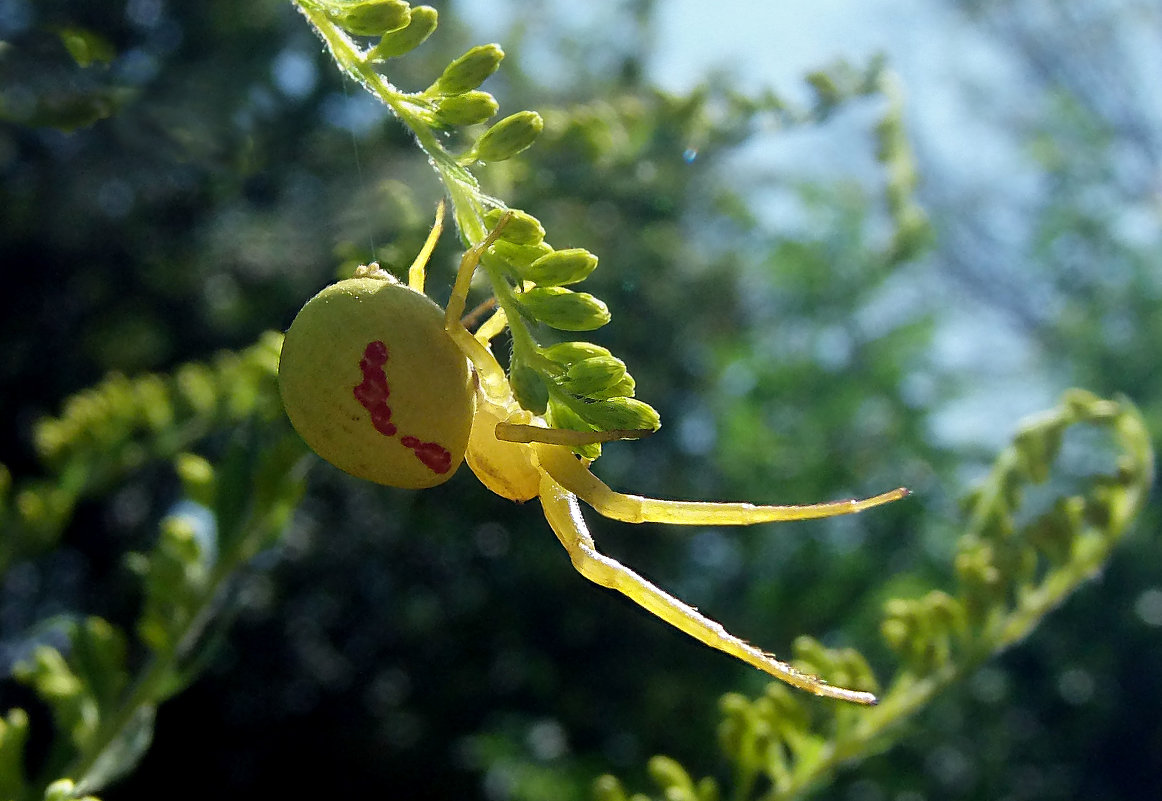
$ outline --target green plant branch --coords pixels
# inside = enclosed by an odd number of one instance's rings
[[[211,361],[186,363],[168,375],[148,374],[133,378],[116,373],[65,400],[60,416],[39,420],[34,431],[37,451],[48,470],[48,478],[14,482],[0,465],[0,525],[6,532],[0,540],[0,577],[12,563],[53,547],[78,502],[105,490],[151,461],[169,459],[217,430],[251,417],[273,420],[283,416],[274,378],[282,334],[268,331],[253,345],[241,351],[219,354]]]
[[[323,6],[310,0],[294,0],[295,5],[320,35],[338,66],[388,107],[412,133],[438,173],[452,201],[457,223],[470,245],[481,241],[488,234],[483,218],[485,211],[496,203],[483,194],[476,178],[439,142],[432,125],[434,108],[429,97],[423,93],[403,93],[380,73],[368,59],[366,50],[362,48],[337,24],[325,12]]]
[[[234,577],[245,561],[236,558],[220,561],[212,572],[203,594],[180,633],[184,646],[164,652],[153,652],[130,690],[115,710],[103,717],[93,737],[60,775],[74,778],[78,793],[98,790],[105,783],[102,777],[90,782],[91,774],[102,758],[116,743],[143,712],[151,715],[151,710],[173,693],[176,685],[182,683],[184,673],[180,664],[207,624],[220,597],[229,581]],[[51,775],[43,784],[51,783],[56,777]],[[41,792],[37,791],[30,799],[40,797]]]
[[[862,714],[857,724],[830,743],[812,770],[782,787],[773,787],[764,798],[768,801],[783,801],[796,798],[825,777],[832,775],[839,766],[865,753],[889,731],[927,705],[940,692],[965,678],[999,653],[1024,640],[1050,612],[1099,571],[1143,505],[1151,484],[1154,466],[1149,434],[1140,415],[1129,404],[1095,398],[1087,393],[1072,390],[1059,408],[1025,424],[1024,432],[1050,428],[1056,432],[1068,425],[1087,423],[1112,427],[1114,437],[1122,453],[1116,479],[1123,490],[1110,500],[1108,515],[1078,533],[1074,541],[1074,559],[1049,572],[1039,585],[1018,592],[1017,607],[1005,614],[991,617],[983,630],[971,638],[958,658],[919,678],[904,670],[878,706]],[[984,521],[1011,490],[1014,478],[1025,470],[1019,444],[1003,451],[979,495],[966,539],[978,538]],[[1095,494],[1104,495],[1099,481]]]
[[[996,655],[1026,638],[1050,612],[1101,569],[1143,506],[1153,481],[1154,461],[1149,434],[1138,411],[1126,401],[1102,400],[1082,390],[1067,391],[1058,407],[1026,423],[974,494],[955,562],[960,585],[955,596],[936,589],[918,599],[888,601],[882,634],[903,659],[879,706],[867,709],[840,708],[799,698],[780,685],[770,685],[765,696],[752,701],[734,693],[723,698],[723,745],[734,768],[733,800],[748,801],[763,774],[770,780],[761,801],[790,801],[829,781],[841,765],[888,747],[903,733],[901,723],[919,713],[938,693],[963,680]],[[1026,485],[1047,482],[1067,428],[1088,424],[1108,430],[1118,452],[1113,473],[1088,476],[1085,492],[1059,497],[1051,510],[1020,526],[1015,521]],[[860,686],[848,652],[828,650],[804,637],[796,646],[798,667],[843,679],[846,686]],[[662,756],[651,762],[651,774],[670,800],[707,801],[715,797],[696,788],[683,767]],[[625,795],[616,779],[604,776],[595,789],[601,801],[624,801]]]
[[[440,178],[451,201],[456,223],[466,244],[475,245],[485,238],[489,230],[484,218],[488,209],[505,208],[502,202],[485,194],[465,164],[446,149],[436,134],[433,124],[436,109],[431,91],[408,93],[400,90],[375,68],[368,55],[325,11],[323,6],[310,0],[294,0],[296,6],[321,36],[332,56],[341,69],[387,106],[411,132]],[[539,346],[526,325],[513,287],[495,264],[482,261],[478,267],[486,274],[498,307],[504,311],[513,340],[514,359],[534,362]]]
[[[477,268],[487,276],[497,308],[502,311],[513,341],[508,370],[518,376],[513,382],[517,402],[535,413],[545,415],[552,426],[589,431],[624,429],[652,430],[658,427],[658,415],[649,405],[632,399],[633,385],[620,361],[603,363],[627,376],[616,388],[621,394],[600,394],[610,387],[595,383],[583,390],[576,382],[566,390],[563,385],[568,366],[546,360],[530,326],[538,323],[565,331],[590,331],[608,322],[609,310],[593,296],[564,287],[583,280],[597,264],[597,257],[577,247],[557,252],[544,241],[545,232],[538,219],[515,210],[499,240],[481,256]],[[423,13],[434,30],[435,11],[421,7],[407,11],[412,17],[396,16],[388,24],[405,26],[381,32],[379,44],[363,48],[350,33],[365,34],[372,29],[351,22],[351,6],[320,0],[294,0],[296,6],[320,35],[339,68],[387,106],[411,133],[444,184],[462,240],[470,247],[483,242],[496,218],[489,213],[506,211],[505,203],[484,193],[469,168],[473,163],[504,160],[528,147],[541,132],[543,120],[533,112],[520,112],[493,124],[458,157],[450,153],[437,133],[453,126],[481,122],[496,111],[495,99],[475,88],[497,68],[504,54],[496,44],[475,47],[451,63],[427,89],[414,93],[402,92],[376,69],[385,59],[379,57],[393,37],[407,36],[416,14]],[[594,459],[600,452],[600,445],[582,446],[586,455]],[[448,116],[447,110],[472,108],[468,117]],[[459,298],[468,287],[456,285],[452,297]],[[386,48],[394,58],[399,49],[393,45]]]
[[[145,601],[138,625],[138,635],[150,651],[131,680],[124,663],[123,635],[103,620],[91,619],[70,629],[71,646],[63,655],[50,646],[40,646],[29,662],[15,669],[17,677],[34,688],[54,710],[57,726],[51,755],[34,781],[17,782],[19,801],[38,801],[50,791],[77,794],[96,791],[133,768],[151,739],[156,707],[188,684],[205,663],[213,638],[206,635],[211,626],[221,626],[222,600],[230,584],[255,554],[278,539],[305,489],[306,449],[288,427],[259,419],[240,424],[216,470],[204,458],[185,453],[176,460],[187,498],[214,513],[215,547],[207,548],[183,518],[166,518],[156,545],[148,554],[131,554],[129,564],[143,578]],[[93,647],[121,655],[93,659]]]

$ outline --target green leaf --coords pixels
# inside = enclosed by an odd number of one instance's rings
[[[23,796],[26,781],[24,770],[25,747],[28,737],[29,720],[27,714],[21,709],[9,709],[0,720],[0,798],[9,799]]]
[[[77,777],[78,786],[84,791],[99,791],[131,772],[137,765],[148,749],[152,741],[157,708],[152,704],[142,704],[136,708],[128,721],[92,761],[90,767],[83,776]]]
[[[514,364],[510,372],[510,382],[515,396],[519,404],[524,408],[538,415],[543,415],[546,410],[549,396],[548,388],[538,372],[523,363],[518,362]]]
[[[96,63],[105,64],[111,63],[116,56],[116,50],[108,40],[93,31],[84,28],[68,26],[58,29],[57,33],[60,39],[78,66],[85,68],[89,67]]]

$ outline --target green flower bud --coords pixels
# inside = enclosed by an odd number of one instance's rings
[[[486,162],[503,161],[516,155],[531,146],[543,129],[543,120],[537,112],[525,111],[510,116],[496,123],[483,134],[474,145],[473,154],[476,160]]]
[[[550,400],[547,418],[553,427],[577,431],[590,432],[595,430],[594,426],[580,416],[570,407],[562,403]],[[601,446],[598,442],[585,445],[574,447],[573,451],[584,458],[595,459],[601,455]]]
[[[502,238],[497,240],[486,255],[497,257],[506,264],[519,271],[526,269],[538,259],[547,254],[553,252],[552,247],[543,241],[535,244],[518,244],[504,237],[510,226],[506,225],[505,229],[502,233]]]
[[[110,42],[92,31],[78,27],[64,27],[57,30],[58,37],[78,66],[85,68],[89,67],[96,63],[106,65],[112,62],[116,57],[116,50]]]
[[[569,341],[556,344],[544,349],[541,354],[551,360],[563,365],[568,365],[574,362],[590,358],[611,356],[610,350],[592,343],[579,341]]]
[[[963,633],[967,624],[963,605],[956,599],[944,592],[934,590],[924,597],[923,602],[925,610],[930,617],[935,628],[945,635]]]
[[[329,12],[332,18],[341,26],[352,34],[364,36],[377,36],[401,29],[409,24],[411,12],[409,4],[400,0],[364,0],[364,2],[346,4],[341,8]]]
[[[634,397],[636,389],[636,383],[632,376],[626,373],[619,381],[602,390],[590,393],[590,397],[597,399],[609,399],[621,397]]]
[[[197,413],[205,414],[217,404],[218,392],[213,372],[203,364],[186,364],[179,368],[176,375],[176,382],[180,399]]]
[[[932,229],[928,218],[922,210],[912,202],[893,215],[893,220],[896,226],[890,244],[889,255],[893,262],[902,262],[913,258],[930,245],[932,238]]]
[[[897,617],[889,617],[882,622],[880,627],[881,635],[891,649],[897,652],[902,652],[907,648],[910,636],[911,630],[907,622]]]
[[[603,302],[588,293],[577,293],[561,287],[536,287],[518,295],[519,300],[525,310],[534,318],[554,328],[570,331],[585,331],[597,329],[610,321],[610,311]]]
[[[694,789],[692,780],[685,768],[675,760],[669,757],[659,755],[651,758],[647,764],[647,769],[652,779],[657,785],[665,790],[667,797],[671,797],[671,791],[678,791],[683,798],[694,798]]]
[[[793,640],[792,647],[795,663],[812,673],[830,673],[834,666],[832,652],[816,639],[806,635],[802,635]]]
[[[599,777],[593,784],[592,791],[594,801],[627,801],[627,797],[623,788],[619,780],[614,776],[606,774]]]
[[[518,362],[513,365],[510,376],[510,381],[515,397],[522,407],[538,415],[543,415],[546,411],[548,400],[548,389],[541,377],[536,371],[524,364]]]
[[[986,544],[978,544],[970,549],[959,552],[955,558],[954,565],[959,581],[963,588],[962,597],[965,601],[966,611],[977,620],[991,609],[1004,602],[1006,592],[1001,572],[994,563],[994,555],[992,547]]]
[[[29,733],[29,719],[27,713],[19,708],[11,708],[0,717],[0,745],[4,750],[4,755],[0,763],[0,767],[9,788],[22,780],[20,771]]]
[[[816,94],[817,103],[825,108],[833,107],[842,100],[843,94],[833,76],[823,71],[816,71],[806,75],[806,80]]]
[[[386,33],[369,54],[372,62],[381,62],[391,58],[403,55],[419,46],[434,32],[438,23],[438,12],[430,6],[420,6],[411,9],[410,20],[406,27]]]
[[[484,216],[485,223],[490,229],[495,227],[505,212],[510,214],[509,220],[501,234],[501,239],[517,245],[540,245],[544,239],[545,231],[539,220],[524,211],[512,209],[495,208],[488,211]]]
[[[452,126],[477,124],[485,121],[495,115],[500,107],[492,95],[486,92],[473,90],[462,94],[445,96],[438,101],[436,111],[437,120],[445,125]]]
[[[544,286],[565,285],[582,281],[597,267],[598,257],[583,248],[571,248],[552,252],[539,258],[522,273],[522,277]]]
[[[191,499],[200,504],[207,507],[213,507],[216,482],[213,465],[206,459],[198,455],[190,453],[180,453],[175,459],[175,467],[184,489]]]
[[[23,489],[15,495],[15,505],[19,518],[26,524],[34,526],[51,522],[51,511],[44,494],[28,489]]]
[[[45,801],[67,801],[74,798],[75,783],[68,779],[59,779],[50,784],[45,790],[44,797]]]
[[[435,93],[447,95],[461,94],[477,88],[486,79],[495,72],[504,56],[503,51],[496,43],[474,47],[447,66],[432,88]]]
[[[591,402],[585,405],[583,415],[586,420],[602,430],[657,430],[660,426],[660,418],[657,412],[647,404],[632,398],[620,397]]]
[[[625,363],[613,356],[598,356],[574,362],[569,367],[562,385],[565,390],[573,394],[589,396],[607,389],[621,381],[626,375]]]

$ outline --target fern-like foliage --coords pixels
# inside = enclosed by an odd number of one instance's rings
[[[868,709],[821,703],[773,682],[758,699],[727,693],[720,702],[719,745],[730,767],[731,787],[725,793],[711,776],[695,781],[685,767],[667,756],[653,757],[647,768],[659,791],[657,795],[627,794],[618,778],[606,775],[596,781],[593,796],[600,801],[715,801],[721,797],[781,801],[802,797],[830,780],[840,765],[884,750],[905,733],[902,723],[918,713],[939,692],[966,677],[994,655],[1021,641],[1057,606],[1101,568],[1145,502],[1155,466],[1148,433],[1139,412],[1125,400],[1103,400],[1085,391],[1072,390],[1050,411],[1025,423],[980,486],[965,499],[965,528],[954,558],[955,585],[952,589],[933,589],[919,597],[892,599],[885,604],[880,634],[899,660],[878,706]],[[829,649],[807,636],[794,643],[796,665],[846,686],[879,690],[867,660],[854,649]],[[1064,479],[1070,430],[1088,427],[1104,430],[1113,451],[1111,467]],[[1050,499],[1034,491],[1049,487]]]
[[[54,544],[79,500],[106,490],[146,464],[170,459],[184,491],[180,506],[195,512],[164,518],[152,549],[128,555],[128,565],[140,578],[143,598],[134,645],[128,634],[102,618],[65,619],[51,624],[29,641],[26,656],[14,663],[12,677],[32,690],[52,713],[53,731],[48,753],[31,776],[26,772],[29,717],[22,709],[10,709],[0,721],[0,799],[70,799],[98,790],[132,769],[150,744],[157,705],[186,687],[198,674],[225,619],[222,602],[251,558],[279,538],[305,490],[306,448],[283,419],[275,378],[281,335],[271,333],[255,346],[236,354],[222,354],[210,363],[187,363],[168,375],[114,376],[66,401],[62,415],[39,423],[36,442],[50,473],[46,478],[11,486],[6,472],[0,500],[0,543],[6,560],[27,556]],[[228,436],[228,444],[211,460],[192,451],[214,434]]]
[[[50,473],[46,479],[15,484],[7,469],[0,465],[0,526],[6,534],[0,541],[0,574],[17,558],[30,556],[55,545],[77,502],[107,490],[152,461],[172,458],[210,434],[252,420],[264,424],[284,419],[277,391],[276,374],[282,335],[272,332],[250,348],[237,353],[223,352],[214,361],[185,364],[168,375],[147,375],[131,378],[116,373],[65,401],[60,416],[39,421],[34,433],[37,450]]]

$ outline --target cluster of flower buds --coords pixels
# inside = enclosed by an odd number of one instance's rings
[[[718,801],[721,797],[717,782],[711,777],[704,777],[696,782],[682,764],[670,757],[658,755],[651,758],[647,764],[647,771],[651,779],[661,792],[661,797],[669,801]],[[637,793],[629,795],[616,777],[608,774],[599,778],[593,787],[593,798],[597,801],[650,801],[649,797]]]
[[[534,413],[546,415],[553,426],[581,431],[653,431],[661,424],[655,409],[633,397],[636,385],[624,362],[611,354],[609,350],[591,342],[571,340],[536,349],[530,354],[517,349],[510,366],[510,380],[519,403]],[[505,213],[509,217],[496,242],[481,257],[486,266],[505,275],[517,289],[514,294],[521,317],[563,332],[584,332],[597,329],[611,320],[607,306],[593,295],[568,288],[586,279],[598,265],[597,256],[582,248],[555,249],[544,240],[545,231],[539,220],[523,211],[494,209],[484,216],[487,224],[494,227]],[[597,445],[579,448],[583,454],[594,458],[601,451]]]
[[[510,381],[519,402],[529,410],[546,417],[551,426],[585,432],[643,432],[656,430],[660,424],[656,410],[634,398],[635,384],[622,361],[597,344],[572,340],[547,347],[522,345],[531,338],[519,338],[510,365]],[[524,212],[495,208],[484,216],[484,223],[492,228],[507,214],[504,230],[480,259],[491,275],[500,276],[513,289],[509,325],[539,324],[563,332],[588,332],[601,327],[611,320],[607,306],[592,294],[571,289],[596,269],[598,258],[582,248],[555,249],[545,241],[545,229],[536,218]],[[475,46],[451,62],[425,90],[395,97],[415,122],[438,130],[482,124],[498,113],[496,98],[479,87],[498,69],[505,52],[496,44]],[[357,59],[366,68],[410,52],[429,37],[438,24],[438,12],[427,6],[412,7],[401,0],[311,0],[310,6],[321,11],[332,24],[357,37],[379,37]],[[461,166],[507,160],[531,146],[543,130],[543,119],[535,112],[522,110],[488,126],[455,160]],[[600,452],[599,444],[577,448],[584,455],[594,459]]]
[[[956,659],[956,649],[968,635],[968,625],[962,602],[942,590],[932,590],[918,599],[890,599],[885,606],[885,618],[881,624],[881,632],[886,642],[900,657],[904,665],[915,675],[926,675],[944,667]]]
[[[491,94],[478,87],[497,70],[505,54],[497,44],[475,46],[450,63],[430,86],[410,97],[423,108],[422,115],[430,126],[443,129],[474,125],[486,122],[497,114],[500,106]],[[402,0],[328,0],[319,4],[329,20],[349,33],[359,37],[377,37],[379,41],[365,50],[364,59],[371,64],[380,64],[408,53],[428,39],[438,26],[438,12],[430,6],[412,7]],[[483,132],[460,159],[462,163],[503,161],[523,151],[535,141],[543,129],[543,121],[536,112],[524,111],[506,117]]]
[[[770,683],[762,694],[753,699],[739,693],[727,693],[720,700],[721,721],[718,732],[720,748],[733,767],[738,786],[746,787],[765,780],[786,797],[794,796],[787,789],[802,778],[804,770],[824,759],[829,740],[847,737],[865,716],[846,714],[854,711],[848,707],[821,706],[782,683]],[[794,663],[801,670],[823,676],[834,683],[879,692],[879,686],[866,659],[853,648],[827,648],[812,637],[798,637],[793,645]]]

